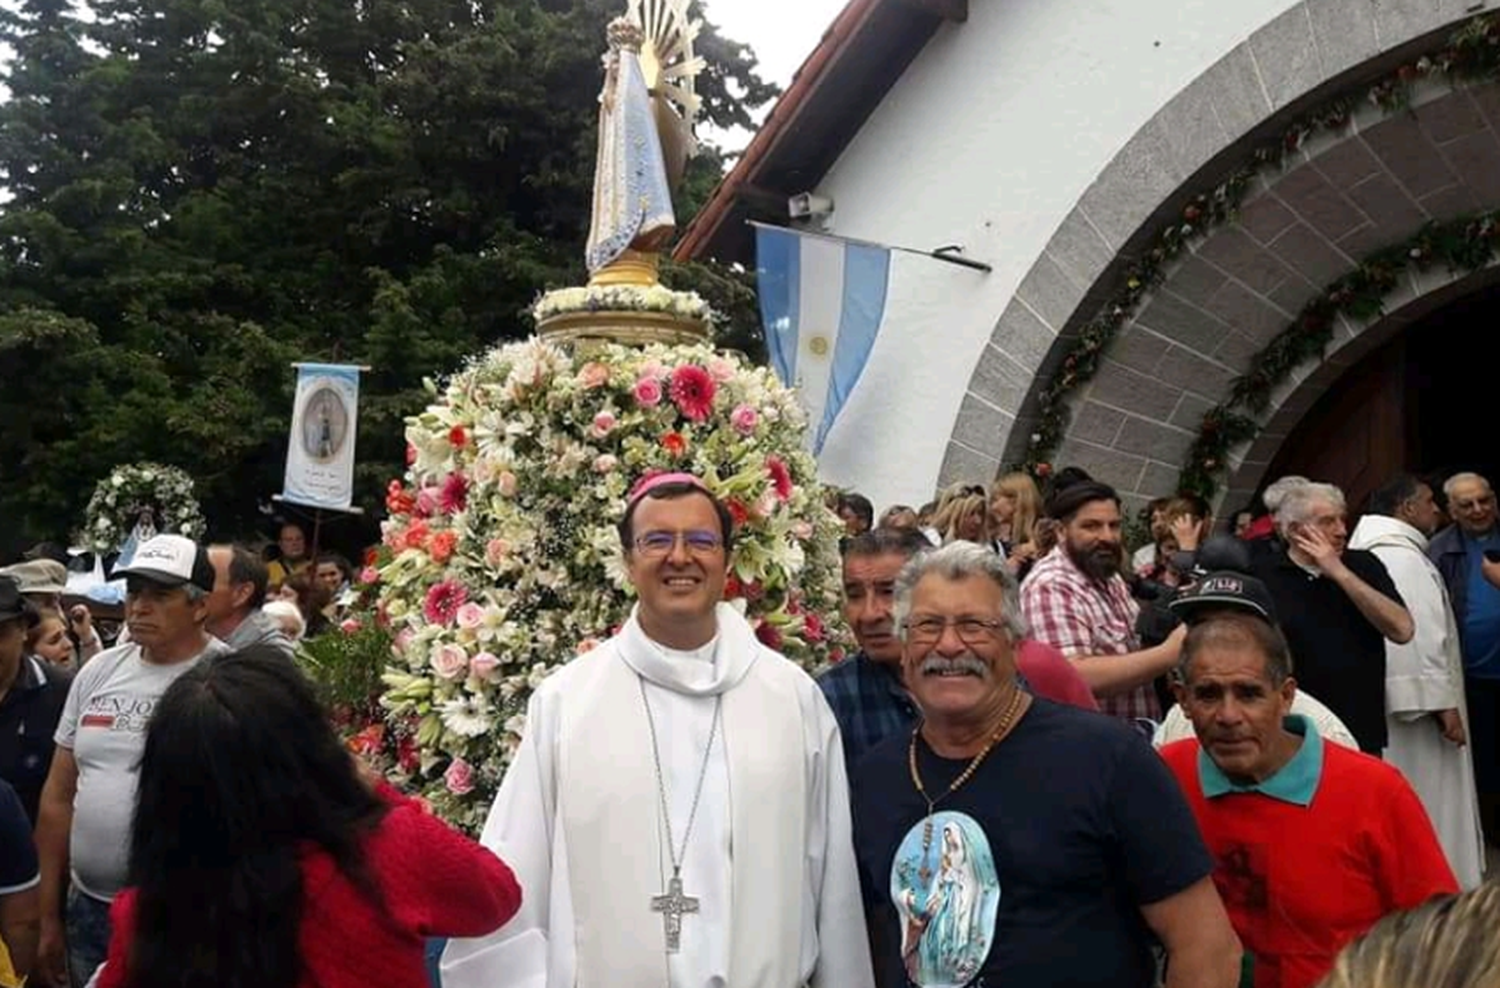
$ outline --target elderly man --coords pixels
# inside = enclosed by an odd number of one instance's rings
[[[1346,508],[1343,493],[1334,485],[1303,482],[1285,492],[1275,510],[1278,542],[1252,558],[1253,573],[1271,592],[1302,683],[1331,709],[1358,739],[1361,751],[1379,756],[1387,744],[1385,693],[1386,677],[1385,641],[1403,644],[1412,639],[1415,625],[1381,560],[1369,552],[1347,548]]]
[[[1252,962],[1255,988],[1311,988],[1328,972],[1338,951],[1388,912],[1416,905],[1432,895],[1458,889],[1420,801],[1397,769],[1378,760],[1335,744],[1324,744],[1310,720],[1289,713],[1296,689],[1285,639],[1267,618],[1250,579],[1243,579],[1241,612],[1216,614],[1192,624],[1184,645],[1177,696],[1194,725],[1197,738],[1169,745],[1160,752],[1186,795],[1217,863],[1213,876]],[[1233,593],[1231,575],[1215,587],[1217,608]]]
[[[1432,538],[1428,551],[1444,580],[1459,630],[1464,670],[1470,745],[1485,832],[1492,843],[1500,843],[1500,589],[1484,578],[1488,552],[1500,559],[1500,534],[1496,525],[1496,498],[1488,480],[1478,474],[1465,472],[1450,477],[1443,486],[1448,512],[1456,523]]]
[[[845,765],[836,722],[815,682],[792,663],[760,644],[739,611],[721,601],[732,550],[732,516],[699,479],[687,474],[662,474],[635,486],[618,528],[638,606],[617,636],[548,677],[529,701],[525,738],[501,786],[481,839],[510,863],[527,894],[518,918],[489,938],[449,943],[441,965],[444,988],[572,988],[576,985],[609,985],[618,988],[697,988],[714,984],[748,988],[860,988],[871,983],[869,951],[860,917],[857,874],[852,851]]]
[[[915,554],[932,549],[930,543],[917,531],[881,528],[850,538],[843,551],[843,614],[861,650],[854,656],[828,668],[817,679],[840,726],[846,759],[851,771],[865,753],[892,734],[908,734],[919,714],[902,680],[901,661],[902,646],[894,623],[894,587],[900,571]],[[1025,685],[1039,696],[1091,710],[1098,710],[1096,701],[1080,675],[1055,648],[1036,641],[1024,640],[1016,648],[1016,666]]]
[[[1166,947],[1168,988],[1231,988],[1240,970],[1240,949],[1210,877],[1213,866],[1181,794],[1145,740],[1123,723],[1030,696],[1016,685],[1014,651],[1020,632],[1014,579],[998,554],[960,541],[915,558],[900,574],[896,608],[903,637],[903,667],[924,719],[910,735],[884,741],[861,762],[854,779],[855,842],[880,984],[888,988],[909,985],[1053,985],[1146,988],[1157,983],[1152,934]]]
[[[1033,568],[1022,589],[1021,610],[1036,639],[1060,650],[1074,665],[1100,701],[1101,711],[1126,719],[1160,721],[1162,711],[1152,683],[1175,665],[1183,630],[1174,630],[1161,644],[1142,649],[1137,629],[1139,610],[1122,575],[1121,515],[1119,495],[1107,485],[1086,481],[1056,490],[1048,502],[1048,514],[1061,524],[1059,544]]]
[[[1412,475],[1400,475],[1371,494],[1366,511],[1350,539],[1351,548],[1369,550],[1381,561],[1413,616],[1416,635],[1406,644],[1387,643],[1386,703],[1389,741],[1384,757],[1403,772],[1421,798],[1461,886],[1473,889],[1481,880],[1484,869],[1484,852],[1473,765],[1467,747],[1463,667],[1458,630],[1440,572],[1427,556],[1428,538],[1438,526],[1439,514],[1431,487]]]
[[[128,846],[139,764],[152,708],[168,686],[205,656],[225,652],[225,646],[206,631],[207,598],[214,588],[214,569],[204,549],[181,535],[159,535],[141,544],[130,563],[115,572],[126,580],[126,620],[131,642],[99,653],[74,679],[55,736],[56,748],[42,797],[36,834],[41,866],[42,933],[37,981],[82,987],[105,958],[110,932],[109,905],[126,881]],[[66,904],[66,939],[61,921]]]
[[[209,546],[208,556],[214,568],[215,579],[212,593],[208,596],[206,629],[235,651],[254,645],[266,645],[292,657],[295,647],[276,622],[263,612],[269,581],[267,567],[256,555],[241,545],[220,545]]]

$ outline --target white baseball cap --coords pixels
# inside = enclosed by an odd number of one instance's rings
[[[137,576],[168,587],[176,587],[190,584],[210,593],[215,585],[215,572],[206,550],[191,539],[178,535],[163,534],[153,537],[139,546],[129,564],[115,569],[114,577]]]

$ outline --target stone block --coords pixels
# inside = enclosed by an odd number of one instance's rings
[[[981,353],[975,367],[969,386],[970,396],[975,396],[1013,416],[1019,411],[1027,395],[1033,376],[1030,371],[993,346],[986,346]]]
[[[1303,220],[1331,241],[1336,241],[1365,222],[1365,216],[1324,178],[1319,170],[1307,164],[1294,169],[1274,186],[1277,197]]]
[[[1209,311],[1231,331],[1235,331],[1254,341],[1266,342],[1283,329],[1286,322],[1286,316],[1263,297],[1235,281],[1229,281],[1215,296],[1208,306]],[[1213,348],[1202,352],[1212,354],[1222,342],[1222,336],[1215,340]]]
[[[1375,22],[1370,0],[1317,0],[1306,5],[1310,16],[1312,30],[1321,55],[1325,72],[1331,77],[1356,66],[1375,56],[1380,50],[1375,31]]]
[[[1254,58],[1247,43],[1242,43],[1227,54],[1205,72],[1202,83],[1208,86],[1212,103],[1220,121],[1230,138],[1236,140],[1244,136],[1264,121],[1272,110],[1267,97]]]
[[[1456,183],[1456,177],[1411,114],[1398,114],[1385,120],[1363,134],[1366,144],[1410,195],[1417,199]]]
[[[1109,349],[1109,358],[1128,368],[1146,374],[1151,374],[1171,345],[1170,341],[1147,328],[1133,323],[1123,329]]]
[[[1197,256],[1206,260],[1256,293],[1266,296],[1292,274],[1282,263],[1256,243],[1245,231],[1231,226],[1215,233],[1200,246]]]
[[[961,444],[950,441],[939,473],[938,488],[941,489],[955,483],[989,483],[999,472],[1002,463],[999,459],[968,448]]]
[[[1297,222],[1297,216],[1275,196],[1263,193],[1243,206],[1240,212],[1239,223],[1249,235],[1262,244],[1270,243],[1286,230]]]
[[[1014,422],[1014,416],[990,403],[971,391],[961,404],[952,436],[953,440],[980,454],[1000,459]]]
[[[1146,419],[1131,416],[1126,419],[1113,446],[1119,450],[1169,463],[1181,462],[1195,437],[1191,432]]]
[[[1377,243],[1377,247],[1397,242],[1409,236],[1426,222],[1425,214],[1411,197],[1391,178],[1382,173],[1368,178],[1347,190],[1347,195],[1373,223],[1379,232],[1366,238]],[[1350,255],[1356,259],[1363,256],[1369,250],[1361,250]]]
[[[1077,309],[1088,286],[1080,286],[1067,275],[1059,264],[1044,252],[1037,260],[1016,291],[1016,295],[1056,333],[1062,332]]]
[[[1183,175],[1191,175],[1208,162],[1231,142],[1215,111],[1208,88],[1199,86],[1189,86],[1180,92],[1157,114],[1156,121],[1160,126],[1178,168]]]
[[[1177,407],[1169,419],[1169,423],[1179,428],[1196,432],[1201,426],[1203,417],[1216,403],[1196,395],[1184,393]]]
[[[1148,462],[1140,478],[1136,492],[1145,498],[1168,497],[1177,493],[1181,469],[1180,465],[1172,465],[1152,460]]]
[[[1165,420],[1175,408],[1183,390],[1180,385],[1174,385],[1154,377],[1138,373],[1110,360],[1105,360],[1098,375],[1091,384],[1088,396],[1092,400],[1140,415]]]
[[[1041,321],[1039,317],[1018,299],[1013,297],[997,324],[990,343],[1032,374],[1036,372],[1056,341],[1056,334]]]
[[[1462,182],[1475,191],[1480,201],[1487,206],[1500,205],[1500,141],[1493,132],[1487,130],[1453,140],[1442,147],[1441,152]]]
[[[1074,466],[1081,468],[1098,480],[1122,490],[1133,491],[1137,489],[1137,483],[1145,467],[1145,460],[1141,457],[1125,453],[1117,450],[1079,441],[1070,437],[1059,449],[1054,466],[1059,468]]]
[[[1066,273],[1078,284],[1092,286],[1113,260],[1116,252],[1079,208],[1074,208],[1063,221],[1047,246],[1047,252]]]
[[[1195,255],[1189,255],[1171,269],[1166,278],[1174,294],[1189,302],[1202,306],[1226,280],[1226,274]]]
[[[1414,111],[1420,124],[1434,143],[1441,145],[1458,138],[1487,130],[1487,123],[1483,114],[1465,90],[1455,90],[1437,99],[1418,107]]]
[[[1336,242],[1335,246],[1346,255],[1354,259],[1362,258],[1389,245],[1385,229],[1372,223],[1366,223],[1347,234]]]
[[[1418,204],[1433,220],[1440,222],[1475,213],[1481,208],[1471,188],[1460,184],[1449,187],[1430,194],[1422,198]]]
[[[1232,371],[1221,365],[1180,347],[1172,347],[1157,368],[1158,387],[1170,391],[1181,390],[1191,392],[1210,400],[1221,400],[1228,392],[1235,375]],[[1154,414],[1150,417],[1164,419],[1168,416]],[[1128,409],[1132,406],[1122,406]]]
[[[1327,179],[1334,188],[1345,190],[1374,175],[1383,174],[1383,169],[1374,154],[1358,135],[1350,135],[1346,139],[1315,158],[1312,163]]]
[[[1282,234],[1271,246],[1284,263],[1300,273],[1312,283],[1318,285],[1326,285],[1353,268],[1353,262],[1334,247],[1311,227],[1298,223]]]
[[[1493,130],[1500,131],[1500,83],[1489,83],[1475,86],[1468,90],[1469,95],[1476,106],[1484,116]]]
[[[1173,194],[1186,176],[1176,164],[1175,157],[1159,123],[1152,121],[1143,126],[1130,140],[1081,198],[1079,207],[1107,242],[1118,250],[1132,237],[1161,202]]]
[[[1068,430],[1068,434],[1081,440],[1103,446],[1113,446],[1121,426],[1127,418],[1126,414],[1118,410],[1090,401],[1084,401],[1075,409]]]
[[[1314,89],[1326,79],[1306,2],[1295,4],[1254,34],[1248,42],[1273,109],[1280,109]]]
[[[1134,324],[1152,329],[1160,336],[1205,354],[1211,353],[1228,327],[1204,310],[1189,304],[1169,291],[1159,289],[1148,301],[1134,320]]]
[[[1289,279],[1271,293],[1268,299],[1284,316],[1287,322],[1296,316],[1307,302],[1320,293],[1322,286],[1315,286],[1300,275]]]
[[[1237,373],[1244,373],[1248,368],[1253,357],[1263,348],[1265,344],[1236,333],[1230,333],[1225,336],[1217,350],[1211,355],[1214,359]]]
[[[1441,26],[1436,4],[1431,0],[1421,3],[1410,0],[1369,0],[1373,10],[1377,40],[1382,50],[1395,48]]]

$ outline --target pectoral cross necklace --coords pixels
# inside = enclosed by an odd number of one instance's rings
[[[717,696],[709,735],[680,849],[674,846],[668,796],[653,713],[647,695],[644,677],[638,677],[642,701],[647,715],[663,823],[666,829],[667,847],[672,866],[672,875],[663,894],[651,897],[650,910],[662,913],[667,953],[676,953],[680,951],[682,916],[699,912],[699,898],[684,894],[680,875],[688,843],[696,817],[719,724],[722,705],[722,694]]]

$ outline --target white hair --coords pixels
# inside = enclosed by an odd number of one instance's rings
[[[912,595],[915,587],[925,576],[935,574],[952,581],[981,576],[992,580],[1002,591],[1002,613],[1000,617],[1013,642],[1025,637],[1027,629],[1020,610],[1017,581],[999,554],[990,549],[968,541],[956,540],[934,550],[919,553],[904,566],[896,581],[894,615],[898,632],[902,638],[906,637],[905,622],[910,613]]]
[[[1289,475],[1279,479],[1268,486],[1262,496],[1262,501],[1271,514],[1275,515],[1289,493],[1296,488],[1306,485],[1311,482],[1308,478],[1297,475]]]
[[[1333,484],[1305,482],[1288,490],[1283,496],[1275,513],[1275,520],[1278,527],[1284,531],[1292,524],[1305,522],[1311,516],[1313,505],[1326,501],[1341,511],[1347,510],[1346,498],[1341,489]]]
[[[1487,492],[1492,490],[1490,483],[1485,477],[1473,472],[1460,472],[1450,477],[1444,482],[1442,490],[1446,499],[1453,499],[1454,491],[1460,484],[1474,482],[1480,483]]]
[[[266,602],[261,609],[263,613],[277,623],[294,643],[301,640],[306,630],[306,623],[299,608],[289,601],[277,599]]]

